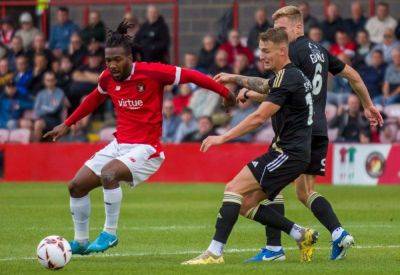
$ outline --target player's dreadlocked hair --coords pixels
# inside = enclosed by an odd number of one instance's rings
[[[133,42],[134,37],[127,34],[128,30],[129,29],[134,27],[134,24],[124,20],[118,26],[116,30],[117,31],[109,30],[107,32],[107,36],[106,40],[105,47],[123,47],[126,51],[128,53],[132,53],[132,51],[134,51],[138,50],[138,46]]]

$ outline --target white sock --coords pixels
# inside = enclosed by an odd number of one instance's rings
[[[74,225],[74,229],[75,233],[74,240],[75,240],[81,243],[86,243],[89,239],[89,220],[91,207],[89,194],[81,198],[76,198],[70,197],[70,208]]]
[[[290,235],[294,240],[299,241],[302,237],[303,236],[302,232],[304,229],[300,226],[296,224],[294,224],[290,232]]]
[[[221,256],[222,255],[225,244],[222,243],[214,240],[212,240],[207,250],[211,252],[213,254],[217,256]]]
[[[282,248],[282,246],[271,246],[267,245],[266,248],[267,249],[271,251],[276,252],[280,251]]]
[[[121,187],[119,187],[115,189],[103,189],[105,207],[105,211],[106,217],[104,227],[104,231],[111,234],[116,235],[117,226],[119,217],[122,198],[122,191]]]
[[[344,230],[342,227],[339,227],[335,229],[332,233],[332,241],[334,241],[338,239],[340,237]]]

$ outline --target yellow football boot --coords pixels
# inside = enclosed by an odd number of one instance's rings
[[[224,262],[223,256],[217,256],[211,253],[211,252],[207,250],[200,255],[194,258],[187,261],[180,263],[183,265],[197,265],[216,264],[223,264]]]

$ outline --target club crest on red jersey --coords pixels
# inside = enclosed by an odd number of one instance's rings
[[[142,83],[138,83],[137,86],[137,91],[140,92],[144,92],[145,90],[145,85]]]

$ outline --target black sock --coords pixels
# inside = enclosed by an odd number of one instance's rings
[[[226,244],[229,236],[238,218],[241,206],[242,196],[236,194],[230,193],[229,194],[225,193],[224,196],[223,203],[219,211],[215,227],[216,230],[214,235],[213,240]]]
[[[254,220],[259,222],[264,225],[275,228],[275,229],[283,231],[289,234],[294,224],[294,223],[286,218],[282,215],[276,211],[269,205],[260,205],[258,209],[258,210],[254,216]]]
[[[266,226],[265,229],[267,242],[265,243],[270,246],[281,246],[281,230],[274,228],[275,227]],[[284,216],[285,212],[285,209],[283,201],[278,203],[275,202],[275,199],[273,202],[269,204],[270,207],[283,216]]]
[[[313,193],[309,198],[307,204],[308,206],[311,210],[316,218],[332,233],[336,228],[341,227],[341,225],[330,203],[322,196],[317,193]]]

